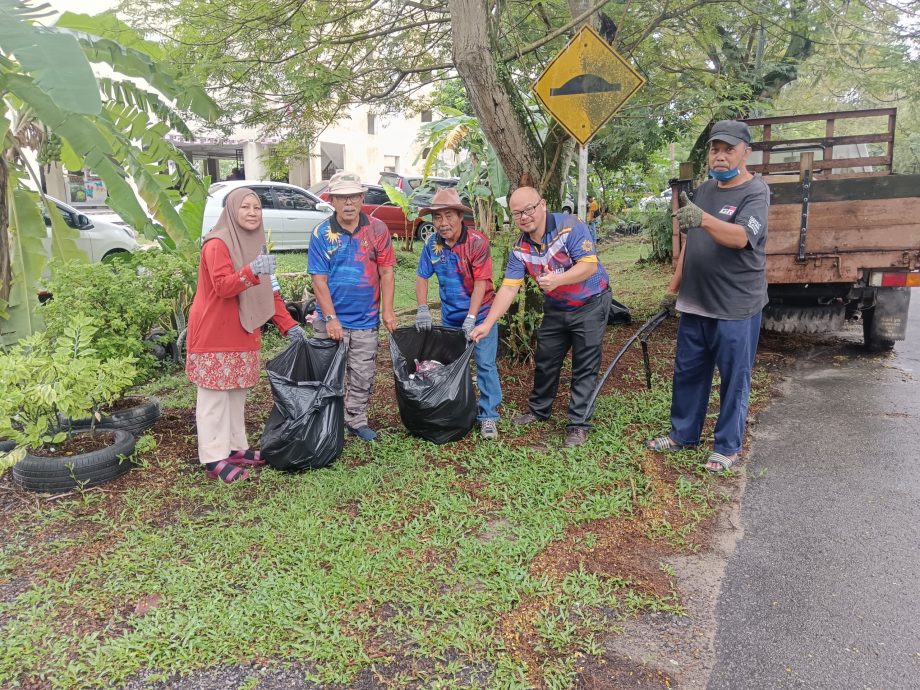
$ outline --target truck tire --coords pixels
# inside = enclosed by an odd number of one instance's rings
[[[893,350],[894,346],[894,340],[885,339],[878,336],[875,315],[875,306],[862,311],[863,333],[865,348],[871,352],[885,352]]]
[[[769,304],[763,309],[762,326],[763,330],[785,333],[799,333],[816,334],[836,331],[844,328],[845,306],[841,304],[822,306],[801,306],[777,304]]]

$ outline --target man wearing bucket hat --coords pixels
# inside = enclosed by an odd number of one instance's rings
[[[762,309],[768,301],[765,273],[765,251],[770,192],[762,178],[745,169],[750,151],[751,136],[746,123],[726,120],[713,124],[707,144],[710,179],[698,187],[692,201],[682,192],[676,217],[681,231],[687,233],[668,291],[672,299],[676,293],[676,308],[681,314],[676,347],[669,435],[647,441],[647,448],[657,452],[671,452],[698,445],[706,415],[715,366],[720,372],[720,409],[714,432],[714,450],[705,465],[710,472],[726,471],[740,460],[749,399],[752,371],[759,335]]]
[[[431,215],[436,232],[427,241],[420,255],[417,272],[416,291],[418,306],[416,325],[417,330],[431,329],[432,321],[428,305],[428,281],[435,273],[438,278],[442,323],[450,328],[462,328],[468,336],[476,325],[483,322],[488,315],[494,296],[491,255],[488,239],[481,233],[463,224],[464,215],[473,211],[462,203],[457,190],[445,187],[435,194],[429,206],[420,209],[419,216]],[[486,335],[476,343],[474,353],[480,397],[478,418],[482,437],[491,440],[498,439],[497,421],[499,417],[497,409],[502,397],[496,362],[498,339],[497,324]]]
[[[311,276],[318,309],[313,325],[316,337],[343,340],[347,345],[345,420],[348,431],[366,441],[373,441],[377,434],[368,426],[367,411],[375,374],[380,316],[391,333],[398,326],[394,308],[394,267],[396,262],[388,231],[384,223],[360,212],[366,189],[356,174],[342,171],[330,178],[328,194],[336,213],[314,228],[308,255],[308,270]]]

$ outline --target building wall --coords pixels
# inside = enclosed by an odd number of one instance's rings
[[[380,173],[387,167],[395,167],[395,172],[406,174],[420,174],[424,163],[420,156],[421,148],[415,141],[422,123],[420,114],[411,117],[375,114],[376,133],[369,132],[368,115],[373,114],[373,110],[365,106],[352,107],[349,115],[322,133],[313,149],[309,163],[310,179],[313,183],[323,179],[321,150],[324,143],[344,145],[344,168],[359,175],[364,182],[376,183]]]

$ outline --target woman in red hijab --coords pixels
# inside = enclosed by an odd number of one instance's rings
[[[186,371],[190,381],[197,385],[196,419],[198,435],[199,459],[209,478],[230,482],[248,478],[248,473],[243,467],[264,464],[257,452],[250,451],[245,428],[245,401],[248,390],[258,382],[260,367],[261,326],[270,319],[290,339],[304,338],[304,331],[289,315],[281,298],[272,291],[271,276],[275,269],[275,258],[265,252],[265,237],[260,199],[250,188],[238,188],[227,196],[225,206],[213,230],[204,237],[197,289],[189,315],[187,346],[188,352]]]

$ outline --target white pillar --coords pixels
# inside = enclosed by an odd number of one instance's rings
[[[265,176],[265,166],[263,162],[262,157],[267,151],[266,147],[256,142],[246,142],[243,146],[243,160],[245,171],[246,180],[262,180]]]

